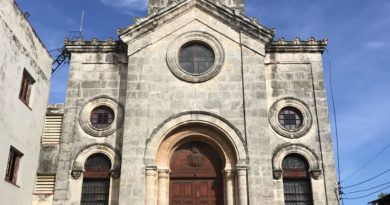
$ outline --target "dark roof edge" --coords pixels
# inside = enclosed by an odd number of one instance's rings
[[[139,33],[145,33],[161,24],[160,19],[164,24],[165,22],[164,18],[167,16],[168,20],[173,17],[170,15],[172,11],[179,9],[179,8],[188,4],[190,5],[194,5],[198,8],[201,8],[211,10],[213,15],[217,15],[223,17],[223,19],[229,18],[234,19],[233,24],[237,27],[243,28],[242,30],[247,32],[252,36],[259,38],[266,43],[272,40],[275,34],[275,31],[266,27],[262,25],[254,18],[250,18],[241,13],[237,10],[232,9],[218,2],[213,2],[209,0],[197,0],[193,1],[187,0],[182,0],[180,1],[174,1],[168,6],[160,10],[154,12],[143,18],[136,18],[134,24],[122,29],[119,29],[117,33],[119,37],[127,35],[133,38],[142,35]]]
[[[322,40],[317,41],[314,37],[310,37],[307,41],[302,41],[301,39],[297,38],[296,38],[292,41],[287,41],[286,42],[284,38],[279,39],[278,41],[274,41],[270,43],[266,46],[266,52],[269,53],[320,53],[322,54],[325,50],[328,44],[328,40],[326,38]]]
[[[68,52],[73,53],[126,53],[127,49],[127,45],[122,42],[122,41],[118,40],[116,41],[111,38],[105,41],[100,41],[95,38],[90,41],[85,41],[81,39],[74,41],[70,41],[70,40],[66,38],[64,42],[65,48]]]

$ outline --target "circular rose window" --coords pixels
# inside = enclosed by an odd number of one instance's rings
[[[181,34],[179,37],[173,39],[167,51],[167,64],[170,70],[178,79],[192,83],[201,83],[209,80],[215,77],[221,71],[224,60],[224,51],[222,46],[216,38],[209,34],[204,32],[195,31]]]
[[[79,122],[82,129],[88,134],[95,137],[106,137],[114,133],[122,125],[123,115],[123,109],[121,105],[114,99],[108,96],[99,96],[92,99],[84,105],[83,109],[80,113]]]
[[[201,42],[191,42],[182,46],[179,53],[179,64],[182,70],[192,75],[201,75],[207,73],[213,65],[215,60],[215,56],[213,51],[211,47]]]
[[[300,129],[302,125],[302,113],[297,109],[293,107],[284,107],[279,113],[278,118],[279,122],[282,126],[288,130],[293,131]]]
[[[104,129],[110,126],[114,120],[114,112],[110,107],[106,106],[99,106],[92,110],[90,119],[91,123],[95,128],[100,129]]]
[[[295,98],[290,97],[286,97],[275,102],[270,108],[269,112],[269,116],[268,116],[270,124],[275,131],[283,137],[292,138],[292,139],[301,137],[305,135],[310,129],[312,124],[312,117],[309,109],[305,102]]]

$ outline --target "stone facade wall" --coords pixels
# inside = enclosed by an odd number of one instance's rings
[[[121,182],[121,195],[120,202],[135,201],[142,205],[145,196],[143,184],[145,175],[144,154],[147,140],[155,129],[168,118],[178,114],[190,111],[204,111],[218,115],[232,123],[240,132],[244,134],[244,127],[242,95],[242,78],[239,39],[236,32],[206,15],[206,14],[197,10],[193,10],[182,17],[175,20],[170,24],[162,27],[148,38],[156,39],[153,43],[147,42],[149,46],[138,52],[129,55],[127,98],[124,132],[124,140],[122,168],[122,178],[126,179]],[[178,37],[195,29],[210,34],[218,39],[225,51],[225,61],[219,74],[211,80],[201,83],[189,83],[179,79],[172,74],[166,62],[167,51]],[[194,16],[198,16],[201,20],[209,21],[224,28],[226,33],[222,34],[197,21],[190,22]],[[178,29],[175,33],[164,38],[156,38],[164,33]],[[230,40],[231,35],[235,41]],[[129,49],[133,48],[130,43]],[[140,39],[137,43],[144,40]]]
[[[0,138],[1,142],[0,147],[0,197],[3,204],[31,204],[33,190],[39,154],[40,142],[44,121],[44,117],[47,105],[50,85],[51,67],[51,59],[46,49],[39,39],[14,0],[1,0],[0,15],[0,104],[0,130],[1,128]],[[3,180],[5,175],[7,164],[9,151],[12,146],[24,154],[21,160],[18,172],[16,186]],[[19,100],[19,93],[24,69],[28,72],[35,81],[32,87],[29,106]]]
[[[85,149],[96,144],[103,144],[111,148],[120,152],[122,145],[122,130],[120,126],[116,132],[106,137],[95,137],[84,132],[79,120],[82,109],[93,99],[101,97],[109,97],[121,104],[124,99],[122,96],[125,91],[123,88],[126,83],[126,78],[122,78],[126,72],[127,62],[126,56],[122,54],[112,53],[89,53],[87,50],[86,53],[76,53],[71,55],[70,69],[65,110],[64,120],[60,145],[60,152],[58,160],[58,169],[57,169],[54,204],[78,204],[81,197],[81,184],[70,175],[76,157]],[[115,203],[115,197],[112,203]]]
[[[218,126],[223,130],[224,126],[234,131],[235,140],[228,141],[229,132],[225,136],[231,147],[243,147],[240,153],[246,153],[243,161],[236,155],[236,164],[232,166],[233,175],[231,183],[235,193],[229,199],[229,204],[242,205],[284,204],[283,185],[280,175],[280,162],[286,154],[295,152],[307,157],[310,168],[315,204],[336,204],[334,163],[327,109],[326,96],[322,73],[322,61],[321,56],[325,43],[313,40],[289,42],[271,42],[273,33],[256,22],[223,7],[218,7],[226,17],[222,18],[219,14],[206,10],[215,5],[207,1],[195,0],[171,6],[169,12],[162,10],[157,19],[154,14],[119,32],[120,39],[127,45],[127,51],[119,52],[115,48],[123,42],[99,42],[95,40],[88,42],[66,42],[67,48],[72,54],[64,123],[59,155],[54,204],[78,204],[80,199],[83,161],[90,154],[94,152],[111,153],[116,162],[120,156],[121,171],[120,178],[115,178],[111,196],[111,204],[126,204],[131,203],[152,205],[156,204],[163,205],[167,203],[166,189],[161,182],[167,183],[165,170],[160,170],[156,162],[157,156],[148,155],[157,152],[158,146],[176,125],[190,121]],[[181,76],[174,71],[175,55],[170,55],[170,51],[183,41],[191,41],[199,39],[217,43],[216,59],[223,55],[221,67],[216,76],[201,82],[195,77]],[[84,128],[82,117],[84,110],[99,98],[108,98],[118,103],[123,109],[123,118],[119,122],[117,131],[105,137],[95,137]],[[308,118],[303,131],[297,134],[284,133],[272,126],[272,114],[276,103],[291,103],[301,107]]]
[[[290,139],[277,134],[271,127],[269,132],[271,140],[270,145],[271,151],[275,151],[279,147],[288,144],[297,144],[308,147],[319,157],[323,172],[319,178],[311,180],[313,188],[313,196],[316,204],[336,204],[337,200],[335,194],[336,182],[333,152],[328,149],[332,146],[328,116],[326,95],[322,65],[322,57],[320,53],[270,53],[266,58],[267,99],[269,107],[278,100],[285,98],[294,98],[303,102],[307,105],[312,116],[312,123],[311,127],[306,134],[301,137]],[[282,180],[276,180],[274,187],[274,198],[280,200],[280,204],[284,204],[282,196],[283,190]],[[333,167],[328,166],[333,163]]]

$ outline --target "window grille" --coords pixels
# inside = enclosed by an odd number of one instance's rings
[[[90,119],[92,124],[95,128],[102,129],[109,127],[112,123],[114,119],[114,111],[110,108],[106,106],[99,106],[92,111],[91,115],[91,119]]]
[[[305,159],[298,155],[293,154],[285,157],[282,163],[283,173],[283,181],[285,204],[288,205],[313,205],[312,194],[310,179],[308,172],[309,168]]]
[[[81,205],[108,205],[109,198],[110,180],[110,174],[111,162],[109,158],[103,154],[93,154],[86,160],[84,168],[85,170],[82,188],[82,192]]]
[[[279,123],[285,128],[289,130],[295,130],[299,129],[302,125],[302,113],[297,109],[293,107],[286,107],[281,110],[278,117],[279,119]]]

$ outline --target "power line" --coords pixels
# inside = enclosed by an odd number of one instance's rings
[[[381,187],[385,185],[390,184],[390,182],[386,182],[388,183],[384,183],[380,185],[378,185],[370,188],[354,191],[350,192],[346,192],[342,194],[348,194],[346,195],[351,194],[358,193],[367,191]]]
[[[328,58],[329,74],[330,92],[331,96],[332,108],[334,119],[335,132],[336,142],[337,163],[338,179],[338,184],[339,194],[342,195],[340,184],[341,185],[340,179],[341,181],[341,172],[340,161],[339,142],[338,130],[337,119],[336,110],[334,96],[333,88],[332,69],[331,58],[329,50],[326,48],[325,48]],[[342,197],[340,197],[341,199],[342,204],[344,204]]]
[[[370,164],[372,162],[383,153],[386,149],[390,147],[390,143],[388,144],[381,150],[371,159],[366,163],[354,172],[340,182],[344,182],[351,178],[353,176],[360,171]]]
[[[352,200],[364,198],[372,195],[387,189],[390,188],[390,186],[388,186],[384,188],[374,192],[368,194],[363,196],[348,198],[342,198],[348,200]]]
[[[381,176],[390,171],[390,169],[387,170],[369,179],[363,181],[356,184],[351,185],[343,187],[341,188],[349,188],[357,186],[363,184],[372,180],[379,177],[380,176]]]
[[[330,54],[327,48],[325,48],[325,52],[326,51],[328,56],[329,74],[330,89],[332,106],[333,113],[334,119],[335,130],[336,144],[337,160],[338,172],[339,180],[340,182],[341,174],[340,168],[339,145],[338,128],[337,123],[337,119],[335,103],[334,96],[333,88],[332,71],[332,67]]]

